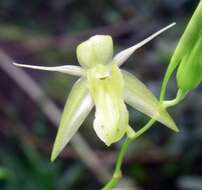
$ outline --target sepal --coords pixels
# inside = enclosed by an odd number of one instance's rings
[[[15,62],[12,63],[15,65],[15,66],[27,68],[39,70],[52,71],[60,72],[62,73],[78,76],[84,76],[84,71],[81,67],[72,65],[56,66],[51,67],[41,66],[31,65],[19,64]]]
[[[139,80],[133,75],[129,73],[126,71],[122,71],[124,79],[125,84],[124,97],[125,102],[134,108],[143,113],[160,122],[171,129],[177,132],[179,130],[178,129],[175,123],[163,106],[162,107],[160,103],[150,90]]]
[[[60,153],[70,140],[77,131],[81,125],[92,109],[94,104],[90,94],[87,87],[86,80],[87,79],[80,78],[74,85],[70,93],[64,108],[56,138],[54,144],[52,153],[51,157],[51,161],[54,161],[58,155]]]
[[[158,31],[150,36],[139,43],[120,52],[114,56],[113,61],[117,66],[121,66],[135,51],[144,45],[149,42],[156,37],[162,33],[175,25],[177,23],[173,23],[164,28]]]
[[[96,35],[92,37],[78,45],[76,50],[77,56],[78,61],[82,67],[87,68],[91,68],[98,64],[106,64],[110,62],[108,61],[111,61],[113,54],[113,42],[111,36],[107,35]]]

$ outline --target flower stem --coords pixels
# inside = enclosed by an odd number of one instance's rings
[[[179,89],[177,93],[177,95],[175,99],[166,101],[163,101],[163,106],[166,108],[171,107],[176,105],[184,99],[187,94],[187,92],[185,92],[180,89]]]
[[[139,137],[149,129],[151,128],[156,121],[155,119],[150,119],[146,124],[131,137],[127,137],[122,145],[120,152],[119,152],[113,176],[112,177],[108,183],[101,189],[104,190],[110,190],[117,185],[121,177],[122,177],[121,166],[125,155],[131,142],[132,142]],[[181,101],[183,100],[187,93],[179,89],[178,91],[175,99],[167,101],[163,101],[162,103],[165,108],[167,108],[173,106],[177,104]]]
[[[115,168],[114,173],[112,177],[108,183],[106,184],[102,190],[111,190],[112,188],[112,187],[116,186],[119,181],[119,180],[122,176],[121,167],[124,156],[127,151],[128,147],[131,142],[131,139],[128,138],[127,137],[122,145],[121,149],[118,155],[118,158],[117,159]]]
[[[117,185],[119,181],[122,176],[121,167],[123,160],[124,156],[126,153],[131,142],[140,136],[150,128],[155,122],[154,118],[153,120],[152,118],[149,122],[138,131],[130,138],[126,138],[126,139],[122,145],[120,152],[119,152],[113,176],[112,177],[108,183],[101,189],[104,190],[110,190],[115,186]]]
[[[138,131],[137,131],[131,139],[132,141],[136,139],[144,133],[149,129],[150,129],[155,122],[156,120],[155,119],[151,119]]]

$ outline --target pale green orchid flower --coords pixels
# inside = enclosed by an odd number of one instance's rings
[[[48,67],[25,65],[14,63],[16,66],[51,71],[56,71],[72,75],[79,76],[80,78],[74,85],[67,100],[62,116],[59,128],[53,148],[51,159],[53,161],[63,149],[82,124],[95,104],[95,112],[94,129],[98,137],[108,146],[122,138],[126,134],[130,137],[134,135],[135,131],[129,126],[128,121],[129,115],[126,107],[126,103],[141,112],[160,122],[174,131],[178,131],[175,123],[153,94],[143,83],[130,73],[119,68],[136,50],[175,24],[175,22],[150,36],[138,44],[124,50],[117,54],[113,58],[113,42],[111,36],[107,35],[96,35],[77,46],[77,57],[81,67],[69,65],[70,66]]]

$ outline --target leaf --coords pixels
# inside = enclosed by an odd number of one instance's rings
[[[79,128],[85,119],[92,109],[94,104],[90,94],[88,90],[86,80],[82,78],[81,77],[74,85],[67,100],[62,116],[57,134],[56,139],[54,143],[53,149],[51,157],[51,161],[54,161],[58,155],[70,140]]]
[[[128,104],[139,111],[151,117],[165,125],[171,129],[177,132],[179,130],[178,129],[175,123],[166,110],[162,107],[157,99],[149,89],[139,80],[134,76],[126,71],[122,71],[124,77],[125,85],[125,91],[124,98],[127,104]]]

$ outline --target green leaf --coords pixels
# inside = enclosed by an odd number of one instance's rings
[[[93,101],[90,94],[89,93],[87,86],[86,80],[81,78],[74,85],[67,100],[62,116],[54,145],[51,157],[51,161],[54,161],[58,155],[70,140],[79,128],[93,107]]]
[[[178,129],[175,123],[166,110],[162,107],[160,103],[150,90],[139,80],[134,76],[126,71],[122,71],[124,77],[125,85],[125,91],[124,98],[127,104],[128,104],[139,111],[151,117],[165,125],[171,129],[177,132],[179,130]]]

